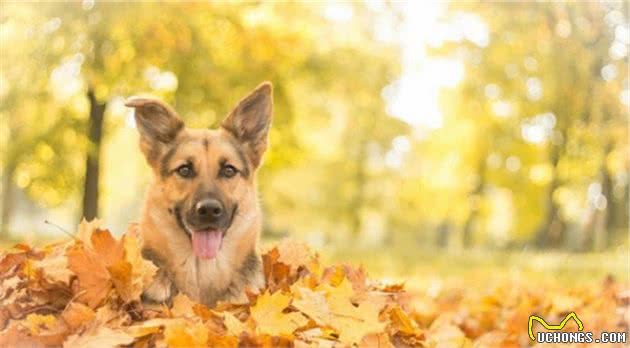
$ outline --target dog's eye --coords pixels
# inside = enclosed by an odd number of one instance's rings
[[[190,178],[194,176],[194,172],[191,164],[185,164],[180,166],[175,170],[180,177],[185,178]]]
[[[236,175],[238,171],[234,166],[228,164],[226,165],[225,165],[221,168],[220,175],[227,178],[230,178]]]

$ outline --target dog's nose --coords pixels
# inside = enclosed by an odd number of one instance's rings
[[[196,205],[196,210],[197,214],[200,218],[211,219],[216,219],[222,216],[224,211],[223,207],[220,201],[213,199],[206,199],[199,201]]]

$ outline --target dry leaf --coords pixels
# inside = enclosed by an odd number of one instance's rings
[[[86,245],[91,248],[91,240],[93,232],[101,227],[103,223],[101,219],[94,219],[88,222],[84,217],[78,226],[78,230],[76,234],[77,239],[84,243]]]
[[[67,245],[62,245],[49,249],[44,259],[33,261],[33,268],[41,269],[43,276],[48,278],[53,282],[60,282],[68,284],[73,274],[68,267],[68,260],[66,254]]]
[[[105,265],[94,252],[85,248],[81,245],[77,244],[68,249],[67,253],[68,261],[68,268],[77,275],[79,282],[79,286],[82,292],[81,296],[79,296],[79,300],[84,302],[94,309],[107,297],[112,285],[111,277]]]
[[[291,297],[284,295],[279,291],[273,294],[263,293],[257,300],[256,305],[251,308],[251,315],[257,325],[256,332],[260,334],[267,334],[273,336],[278,336],[285,335],[290,336],[298,328],[306,324],[309,321],[299,312],[285,313],[282,311],[290,304]]]
[[[279,254],[279,257],[277,261],[285,264],[289,266],[294,270],[301,266],[306,264],[310,261],[311,257],[311,253],[305,243],[301,242],[294,241],[289,239],[284,239],[277,246]]]
[[[129,300],[138,300],[146,283],[150,284],[157,271],[157,267],[150,261],[143,258],[142,259],[140,247],[141,248],[138,238],[135,234],[127,234],[123,237],[124,253],[124,258],[131,266],[131,282],[129,285]]]
[[[85,324],[91,321],[95,318],[95,312],[89,307],[81,303],[75,302],[71,302],[61,314],[61,318],[63,319],[70,329],[75,330]]]
[[[92,332],[85,333],[80,335],[74,335],[69,337],[65,342],[63,346],[65,348],[92,348],[113,347],[130,344],[134,341],[134,337],[120,330],[113,330],[104,326],[100,326]]]
[[[326,325],[331,322],[331,313],[324,293],[320,291],[313,291],[307,288],[301,287],[297,287],[293,289],[294,293],[299,295],[299,298],[293,300],[292,305],[312,319],[319,325]]]
[[[262,294],[248,294],[249,304],[221,303],[211,309],[181,294],[174,297],[170,309],[166,304],[151,305],[138,301],[142,290],[154,275],[157,267],[141,257],[139,233],[136,225],[119,240],[93,222],[82,222],[78,239],[52,245],[39,249],[20,244],[0,255],[0,347],[34,346],[94,347],[131,346],[138,348],[155,346],[188,347],[339,347],[343,346],[376,347],[518,347],[529,343],[526,326],[529,315],[536,312],[552,322],[568,310],[574,310],[592,331],[624,331],[630,316],[628,293],[621,283],[606,282],[598,288],[575,288],[511,282],[498,286],[448,288],[442,284],[410,294],[405,292],[402,284],[389,285],[369,280],[363,270],[346,264],[324,267],[305,245],[287,240],[263,253],[264,274],[267,285]]]
[[[189,297],[181,293],[179,293],[173,298],[173,302],[171,312],[174,317],[191,317],[195,316],[195,312],[193,308],[195,304]]]
[[[123,244],[115,239],[108,230],[95,229],[90,239],[92,248],[101,258],[102,262],[108,267],[117,264],[123,257]]]
[[[201,323],[196,323],[181,319],[173,319],[166,326],[164,333],[165,340],[168,346],[176,348],[180,347],[183,348],[197,347],[206,346],[208,338],[208,329]]]
[[[224,324],[226,327],[228,335],[234,336],[238,336],[242,333],[246,331],[246,325],[237,318],[230,312],[224,312],[223,315],[224,320]]]

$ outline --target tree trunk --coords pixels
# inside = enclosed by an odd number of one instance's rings
[[[560,210],[553,198],[554,193],[560,185],[557,170],[560,154],[560,145],[551,145],[550,154],[550,160],[553,170],[552,179],[549,185],[545,200],[545,216],[535,236],[535,243],[538,248],[556,248],[560,246],[564,238],[565,225],[560,214]],[[565,139],[563,131],[563,140]]]
[[[362,232],[362,209],[364,205],[366,178],[366,168],[367,146],[366,142],[361,141],[359,145],[360,147],[358,157],[355,162],[357,166],[354,177],[355,187],[355,192],[350,204],[351,233],[356,238]]]
[[[10,221],[12,213],[13,203],[13,183],[12,179],[15,169],[13,165],[9,164],[4,170],[4,174],[2,178],[2,209],[1,213],[0,234],[0,240],[5,240],[8,238],[8,234],[10,226]]]
[[[486,162],[486,157],[485,154],[480,159],[477,170],[478,180],[473,190],[469,194],[471,210],[463,228],[462,237],[462,246],[465,248],[472,246],[473,234],[473,230],[478,219],[481,202],[486,182],[485,174]]]
[[[611,151],[613,146],[612,143],[608,143],[605,148],[600,169],[601,194],[605,202],[604,207],[596,207],[596,218],[593,231],[593,249],[596,251],[601,251],[605,249],[610,245],[611,231],[613,229],[612,222],[614,218],[613,214],[615,213],[615,203],[613,195],[613,184],[611,175],[606,165],[606,159]]]
[[[89,141],[86,158],[86,163],[83,202],[83,217],[89,220],[94,219],[98,214],[99,184],[99,165],[104,115],[106,104],[98,102],[92,88],[89,88],[87,94],[90,104],[90,108],[88,128],[88,137]]]

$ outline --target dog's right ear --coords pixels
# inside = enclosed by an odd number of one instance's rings
[[[168,105],[156,99],[146,98],[129,98],[124,105],[135,108],[135,118],[136,126],[140,134],[140,147],[150,165],[154,165],[170,143],[174,141],[178,134],[184,127],[184,123],[173,109]]]

